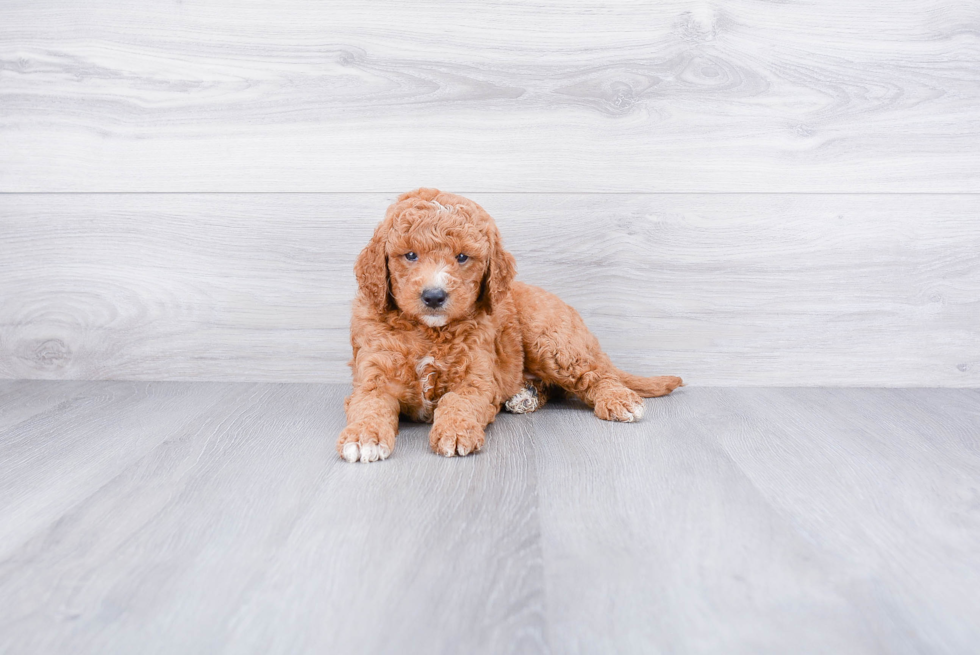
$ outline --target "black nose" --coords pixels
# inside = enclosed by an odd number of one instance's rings
[[[443,289],[439,288],[429,288],[423,290],[421,297],[425,305],[431,308],[437,308],[442,306],[445,302],[448,296],[447,292]]]

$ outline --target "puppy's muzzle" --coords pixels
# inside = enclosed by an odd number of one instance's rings
[[[427,288],[422,291],[421,298],[424,304],[431,309],[437,309],[443,306],[448,298],[448,294],[444,289],[438,288]]]

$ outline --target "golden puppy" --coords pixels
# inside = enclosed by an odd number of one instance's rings
[[[467,455],[483,447],[485,426],[493,421],[501,406],[519,414],[540,408],[549,394],[571,392],[590,405],[600,419],[631,422],[643,416],[643,397],[665,396],[683,383],[679,377],[639,377],[616,369],[575,310],[543,289],[513,281],[516,260],[504,249],[495,223],[482,207],[460,196],[424,188],[403,195],[393,204],[354,266],[359,287],[351,322],[353,392],[346,400],[347,425],[339,437],[336,450],[348,462],[385,460],[394,449],[400,414],[433,424],[429,435],[431,449],[442,456]]]

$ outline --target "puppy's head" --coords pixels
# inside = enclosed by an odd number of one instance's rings
[[[493,220],[482,207],[463,197],[430,189],[422,188],[402,195],[388,208],[385,218],[357,260],[355,270],[360,293],[381,314],[393,310],[430,327],[440,327],[483,311],[492,312],[494,306],[505,294],[515,273],[515,259],[503,249],[499,232]]]

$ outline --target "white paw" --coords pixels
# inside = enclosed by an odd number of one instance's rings
[[[644,402],[640,401],[640,403],[633,406],[627,412],[627,417],[624,422],[634,422],[642,418],[645,410]]]
[[[377,444],[368,443],[360,446],[360,462],[373,462],[378,460],[380,456],[380,451]]]
[[[352,442],[344,445],[343,450],[343,458],[347,461],[353,463],[358,461],[368,463],[386,459],[390,456],[391,452],[388,446],[384,444],[374,444],[370,443],[361,445],[357,443]]]
[[[471,454],[479,449],[473,445],[469,445],[461,441],[457,443],[456,449],[456,453],[460,456],[466,456]]]
[[[538,397],[536,389],[532,387],[526,387],[505,402],[505,406],[506,410],[512,413],[522,414],[535,411],[538,407]]]

